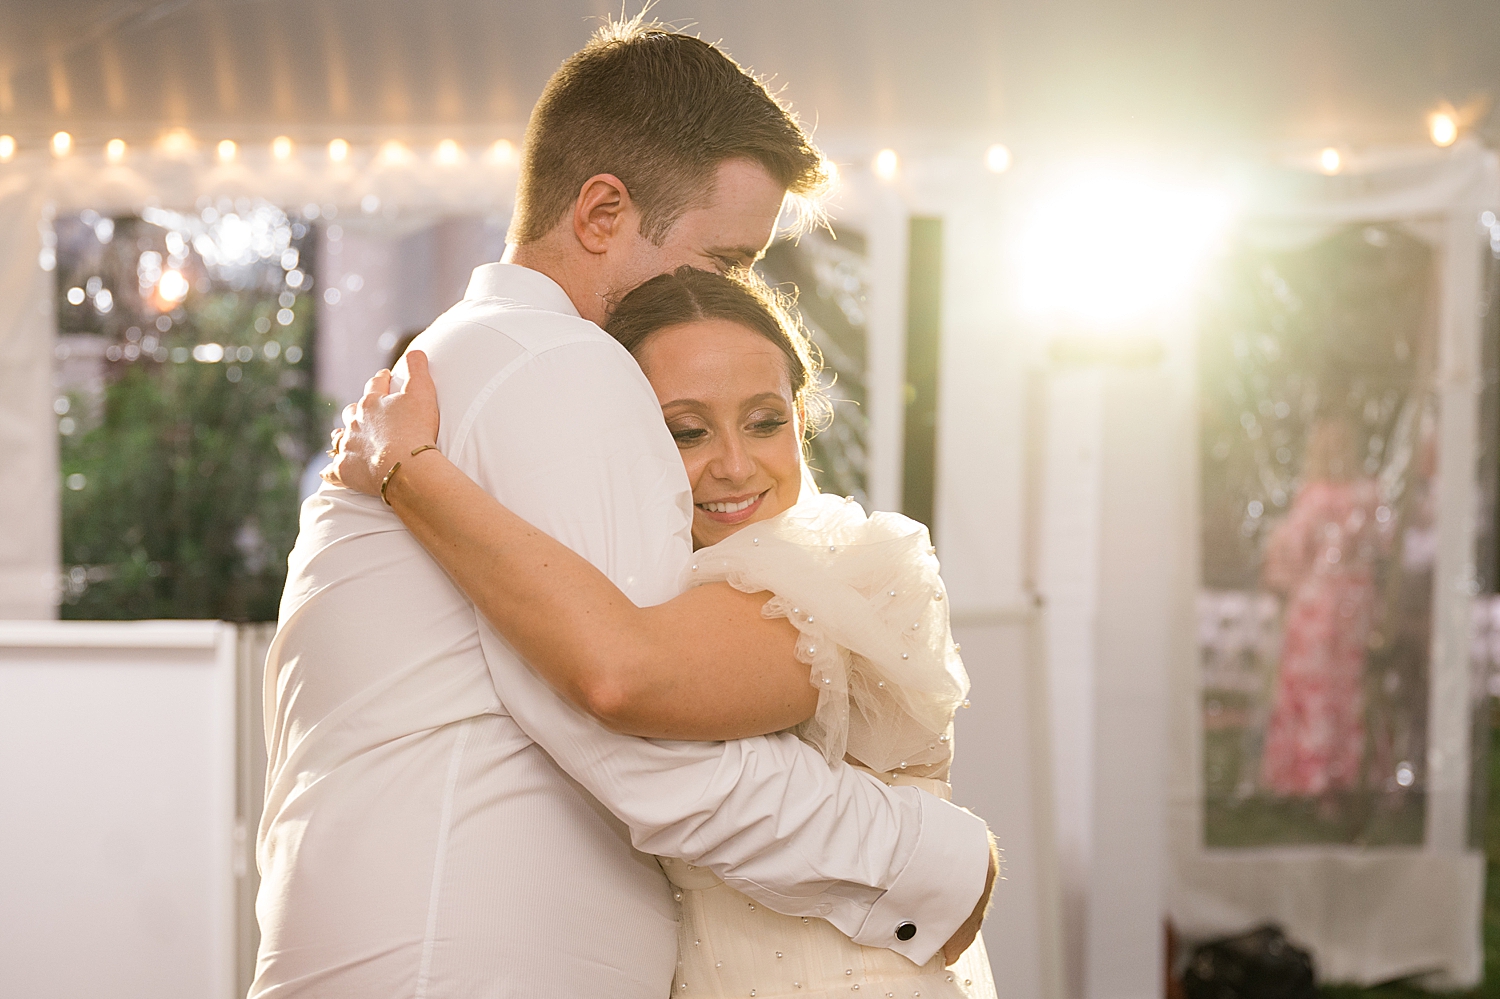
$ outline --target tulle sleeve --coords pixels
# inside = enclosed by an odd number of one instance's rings
[[[723,580],[743,592],[772,592],[763,612],[769,618],[785,617],[800,631],[796,654],[808,666],[819,697],[816,713],[795,731],[833,763],[848,754],[873,770],[924,769],[945,771],[951,752],[951,718],[968,692],[968,679],[951,636],[946,597],[926,527],[898,514],[866,514],[857,503],[836,496],[812,495],[778,517],[745,528],[719,544],[698,551],[688,575],[689,586]]]

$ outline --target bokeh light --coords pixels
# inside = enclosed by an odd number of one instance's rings
[[[331,161],[337,163],[341,163],[347,160],[350,148],[348,142],[341,138],[335,138],[328,143],[328,156]]]
[[[493,143],[489,151],[489,159],[497,165],[508,165],[515,161],[515,148],[512,142],[506,139],[500,139]]]
[[[59,157],[65,157],[71,152],[73,144],[72,136],[67,131],[58,131],[53,136],[51,140],[51,148],[54,156]]]
[[[104,153],[106,161],[112,164],[118,164],[124,160],[127,150],[126,143],[121,139],[115,138],[108,141],[105,146]]]
[[[8,162],[14,157],[17,148],[15,139],[12,136],[8,135],[0,135],[0,162]]]
[[[185,299],[190,287],[189,282],[178,269],[169,269],[163,273],[157,285],[157,293],[163,301],[172,304],[178,303]]]
[[[292,140],[285,135],[274,138],[271,144],[271,149],[273,157],[279,161],[285,161],[289,159],[292,153],[293,147]]]
[[[1319,166],[1322,172],[1328,175],[1333,175],[1338,173],[1342,167],[1342,157],[1338,150],[1332,147],[1327,147],[1319,155]]]
[[[451,139],[444,139],[438,143],[434,153],[435,161],[442,165],[456,165],[462,157],[462,151],[457,142]]]
[[[1439,112],[1432,115],[1429,121],[1429,129],[1432,142],[1440,147],[1447,147],[1453,144],[1458,136],[1458,127],[1457,122],[1452,114],[1445,112]]]
[[[873,172],[882,180],[889,181],[895,178],[899,167],[899,162],[897,154],[893,149],[886,148],[878,152],[873,161]]]
[[[1008,170],[1012,164],[1012,155],[1010,151],[1005,145],[997,143],[990,146],[985,152],[985,164],[987,169],[995,173],[1002,173]]]
[[[228,139],[224,139],[219,142],[217,146],[217,154],[220,161],[226,163],[232,162],[235,158],[237,154],[237,146],[235,142]]]

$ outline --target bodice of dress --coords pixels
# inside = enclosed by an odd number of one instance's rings
[[[926,528],[897,514],[866,515],[856,502],[814,493],[777,518],[750,526],[720,544],[698,551],[688,575],[690,585],[723,580],[746,592],[772,592],[763,612],[768,617],[786,617],[799,631],[797,658],[806,663],[821,697],[814,717],[797,728],[797,734],[822,750],[831,763],[843,758],[888,784],[917,786],[947,799],[953,713],[967,693],[968,681],[949,630],[945,596]],[[972,999],[995,994],[981,941],[953,969],[944,968],[940,954],[921,967],[890,950],[859,946],[825,920],[773,912],[726,885],[710,871],[673,859],[660,859],[682,909],[674,996],[772,997],[962,997]]]

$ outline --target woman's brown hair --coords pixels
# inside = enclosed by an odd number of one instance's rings
[[[805,438],[827,427],[832,417],[831,406],[820,385],[821,355],[790,312],[790,301],[749,272],[727,276],[686,266],[644,282],[619,301],[604,328],[638,360],[641,350],[654,333],[693,321],[718,320],[739,324],[774,343],[784,356],[794,399],[802,413]]]

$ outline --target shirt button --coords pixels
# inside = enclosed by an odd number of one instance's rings
[[[908,921],[904,921],[896,927],[895,934],[899,941],[909,941],[916,935],[917,929],[914,923]]]

